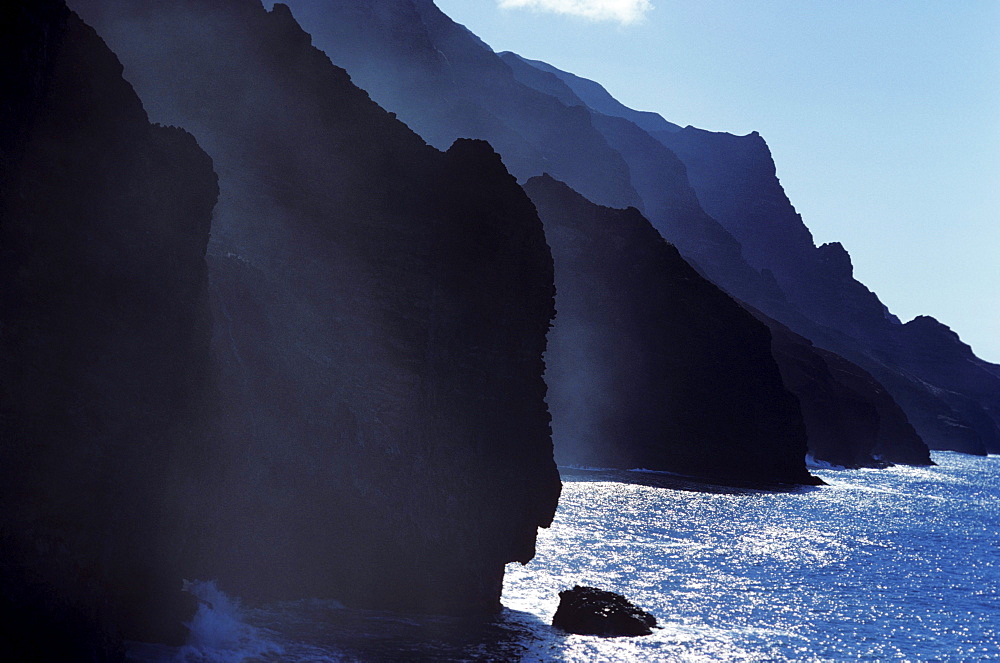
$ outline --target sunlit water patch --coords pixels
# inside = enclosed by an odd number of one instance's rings
[[[906,659],[981,660],[1000,656],[1000,553],[998,548],[1000,527],[1000,459],[936,453],[937,467],[847,471],[815,470],[830,486],[783,493],[740,490],[703,493],[608,481],[591,481],[583,471],[567,476],[555,526],[540,534],[537,559],[527,567],[509,566],[504,603],[549,621],[558,603],[554,591],[579,582],[619,591],[658,616],[664,628],[645,638],[627,642],[577,636],[564,639],[564,659],[626,660],[634,654],[657,660],[781,660]]]
[[[333,602],[303,601],[250,610],[221,603],[237,620],[205,614],[199,626],[210,634],[183,650],[133,650],[147,660],[350,661],[441,660],[605,661],[924,660],[1000,660],[1000,505],[1000,457],[982,458],[935,452],[936,467],[877,470],[814,470],[829,486],[776,492],[703,486],[657,473],[564,470],[564,490],[554,526],[539,533],[537,557],[528,566],[508,565],[503,601],[507,609],[494,622],[484,623],[346,609]],[[558,591],[580,583],[619,592],[655,615],[663,628],[646,637],[606,639],[564,634],[549,626],[558,603]]]

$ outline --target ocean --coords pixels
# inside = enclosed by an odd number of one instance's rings
[[[174,649],[131,643],[129,653],[135,661],[219,662],[434,661],[811,661],[875,660],[1000,661],[1000,460],[935,451],[936,467],[851,470],[813,469],[829,486],[767,491],[700,484],[663,473],[562,468],[564,488],[554,526],[539,533],[537,554],[532,563],[508,565],[501,614],[490,623],[350,609],[332,601],[310,600],[256,607],[242,606],[210,582],[197,583],[196,590],[205,602],[195,619],[188,647]],[[656,616],[661,629],[646,637],[606,639],[562,633],[549,626],[561,591],[580,584],[618,592]]]

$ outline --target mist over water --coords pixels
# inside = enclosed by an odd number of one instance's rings
[[[563,469],[564,491],[553,527],[540,531],[537,556],[528,566],[508,565],[501,616],[489,623],[348,609],[333,601],[301,601],[239,610],[240,620],[226,623],[235,606],[216,594],[206,597],[222,615],[199,612],[191,644],[182,650],[154,650],[133,644],[135,660],[211,661],[496,660],[630,661],[635,660],[1000,660],[1000,553],[995,544],[1000,525],[1000,457],[981,458],[940,451],[934,454],[935,468],[896,467],[885,470],[815,470],[830,486],[774,492],[703,486],[660,473]],[[564,634],[549,626],[562,589],[588,584],[620,592],[657,616],[661,629],[646,637],[608,639]]]

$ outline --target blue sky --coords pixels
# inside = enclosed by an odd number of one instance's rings
[[[841,241],[852,255],[856,274],[904,321],[920,314],[932,315],[951,327],[984,358],[1000,364],[1000,1],[991,0],[953,2],[921,0],[687,0],[436,0],[439,7],[499,51],[510,50],[598,81],[627,106],[656,111],[674,123],[739,134],[760,131],[771,148],[783,186],[818,242]]]

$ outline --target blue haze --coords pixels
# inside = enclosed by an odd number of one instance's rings
[[[856,274],[904,321],[920,314],[933,315],[956,330],[984,359],[1000,363],[1000,36],[1000,3],[989,0],[962,2],[859,2],[705,0],[701,3],[657,0],[642,22],[626,25],[521,9],[498,9],[496,0],[438,0],[436,5],[499,51],[509,50],[603,83],[615,97],[634,109],[657,111],[673,123],[738,134],[759,131],[770,144],[782,183],[818,242],[841,241],[853,256]]]

